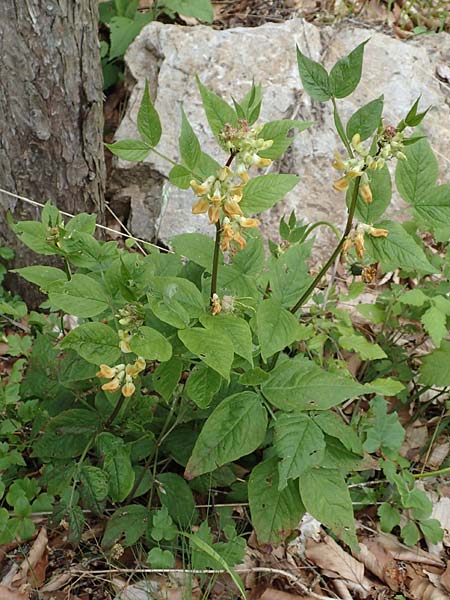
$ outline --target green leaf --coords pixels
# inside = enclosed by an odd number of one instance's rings
[[[119,346],[119,339],[117,334],[112,328],[105,324],[100,322],[82,324],[69,332],[59,344],[62,349],[71,349],[78,353],[81,357],[90,363],[98,365],[102,364],[114,365],[120,357],[121,353]]]
[[[217,563],[220,568],[226,571],[236,586],[238,588],[243,599],[246,600],[247,598],[244,587],[241,580],[222,556],[209,544],[196,534],[192,535],[185,533],[184,535],[189,539],[192,545],[202,552],[208,555],[212,561]]]
[[[110,36],[110,50],[109,59],[111,60],[115,58],[122,57],[125,53],[129,46],[139,33],[144,25],[152,21],[152,14],[151,12],[137,16],[140,17],[132,19],[125,16],[114,16],[109,20]]]
[[[216,138],[217,138],[226,123],[237,127],[237,116],[234,110],[224,100],[204,86],[197,77],[197,82],[201,96],[203,105],[210,128]]]
[[[401,515],[398,509],[389,504],[385,502],[378,509],[378,515],[380,518],[380,526],[382,531],[388,533],[392,531],[392,529],[400,524]]]
[[[374,237],[368,234],[365,235],[365,243],[367,254],[371,256],[374,260],[380,262],[384,272],[394,270],[399,267],[406,270],[417,271],[424,273],[434,273],[436,270],[428,260],[424,252],[417,242],[406,231],[400,224],[392,221],[383,221],[375,225],[376,228],[384,229],[388,231],[387,237]]]
[[[370,40],[366,40],[360,44],[347,56],[337,61],[330,72],[329,79],[329,86],[331,95],[337,98],[343,98],[348,96],[355,90],[361,79],[364,50],[365,45]]]
[[[162,506],[167,508],[168,512],[172,518],[180,527],[189,528],[196,523],[198,517],[194,498],[192,492],[187,483],[183,478],[174,473],[163,473],[157,476],[159,485],[157,488],[158,496]]]
[[[398,301],[403,304],[419,307],[423,306],[423,305],[431,300],[419,287],[414,289],[410,290],[401,295]]]
[[[370,391],[379,394],[387,396],[394,396],[402,392],[406,387],[400,382],[389,377],[387,378],[378,378],[368,383],[367,385],[370,389]]]
[[[305,511],[299,492],[297,482],[289,481],[286,488],[279,490],[278,462],[276,458],[271,458],[254,467],[250,476],[248,484],[248,492],[252,522],[260,544],[272,544],[276,545],[288,537],[292,531],[296,529]]]
[[[299,177],[295,175],[283,174],[272,174],[270,175],[264,175],[255,177],[248,182],[244,188],[243,195],[240,205],[245,214],[255,214],[263,212],[272,207],[297,185]]]
[[[179,144],[180,154],[183,162],[190,170],[194,170],[201,156],[201,149],[199,141],[190,124],[182,107],[181,113],[182,115],[181,132],[179,140]]]
[[[67,277],[63,270],[53,267],[40,265],[38,266],[31,266],[11,271],[17,273],[26,280],[39,286],[40,290],[47,291],[53,282],[60,280],[67,281]]]
[[[177,534],[177,530],[173,523],[172,519],[169,515],[168,511],[166,507],[162,507],[161,509],[156,512],[153,517],[153,526],[151,532],[151,537],[155,540],[159,542],[164,539],[169,541],[175,539]]]
[[[144,142],[153,147],[157,146],[160,140],[162,132],[161,124],[159,116],[150,98],[148,83],[146,80],[143,95],[137,118],[137,124],[138,130]]]
[[[96,219],[96,214],[79,213],[68,221],[65,227],[66,231],[71,232],[87,233],[88,234],[93,235],[95,231]]]
[[[81,495],[85,507],[95,512],[99,515],[102,514],[103,506],[100,504],[107,498],[108,492],[108,478],[106,473],[101,469],[97,467],[89,465],[83,465],[80,473]]]
[[[426,194],[417,200],[414,204],[413,212],[424,222],[433,227],[444,226],[448,226],[450,219],[450,184],[444,184],[427,190]]]
[[[233,346],[235,354],[242,357],[253,366],[253,352],[252,335],[249,324],[244,319],[232,314],[219,314],[215,316],[207,315],[200,317],[200,322],[204,327],[225,335],[229,338]]]
[[[310,257],[311,244],[307,243],[293,245],[289,248],[278,258],[272,257],[269,263],[269,279],[272,299],[282,304],[283,308],[289,308],[293,306],[310,284],[312,279],[309,273],[309,265],[306,260]]]
[[[257,308],[256,317],[256,325],[261,351],[262,358],[266,362],[269,357],[288,346],[297,340],[299,329],[299,324],[297,318],[289,311],[284,308],[275,300],[269,298],[260,303]]]
[[[156,330],[147,326],[140,326],[133,335],[130,341],[130,348],[137,355],[149,360],[157,360],[161,362],[168,361],[172,355],[172,346],[159,331]]]
[[[441,348],[435,350],[431,353],[422,357],[422,364],[419,370],[420,374],[420,381],[422,384],[427,386],[442,387],[450,386],[450,342],[443,342]]]
[[[170,360],[159,365],[155,371],[152,380],[154,389],[161,395],[163,399],[167,401],[171,399],[173,394],[179,383],[183,367],[183,363],[178,357],[172,357]]]
[[[102,548],[109,548],[124,535],[125,539],[123,545],[128,546],[133,546],[146,531],[148,527],[149,515],[149,511],[144,505],[128,505],[115,511],[107,523],[104,535],[102,541]]]
[[[187,233],[175,236],[171,241],[171,244],[176,253],[187,258],[191,261],[200,266],[210,273],[212,269],[212,259],[214,252],[214,240],[210,237],[206,235],[194,233]],[[223,265],[223,256],[219,256],[219,265]]]
[[[190,186],[190,182],[193,178],[191,171],[182,165],[178,165],[173,166],[169,173],[169,181],[174,185],[180,189],[188,189]]]
[[[305,56],[297,46],[297,57],[299,73],[303,87],[313,100],[324,102],[328,101],[331,97],[332,93],[331,94],[330,82],[328,74],[324,67],[320,64]]]
[[[227,335],[216,332],[218,331],[199,328],[191,328],[178,331],[178,336],[189,351],[200,358],[204,363],[219,373],[224,379],[229,380],[230,371],[234,356],[234,350],[233,345],[230,339]]]
[[[23,221],[13,225],[12,228],[22,242],[29,248],[38,254],[47,255],[49,256],[57,254],[58,252],[54,244],[47,242],[48,232],[45,224],[34,221]]]
[[[36,456],[42,459],[46,462],[52,458],[62,459],[67,458],[72,458],[81,455],[100,426],[99,416],[96,412],[84,409],[71,409],[62,412],[53,418],[46,425],[45,433],[38,438],[34,443],[32,456]]]
[[[351,426],[344,424],[341,418],[335,413],[331,411],[324,411],[313,417],[314,421],[324,433],[339,440],[343,445],[347,449],[355,454],[363,454],[362,444],[357,434]]]
[[[390,203],[392,195],[392,187],[390,173],[386,166],[381,169],[367,171],[368,177],[373,199],[371,203],[365,203],[359,191],[356,208],[356,216],[362,222],[368,224],[373,224],[384,214]],[[353,179],[349,185],[346,196],[346,201],[348,208],[350,205],[355,183]]]
[[[419,530],[416,525],[413,521],[409,521],[406,526],[401,529],[401,535],[405,544],[409,546],[414,546],[418,542],[420,538],[420,534]]]
[[[339,338],[338,342],[341,347],[347,350],[354,351],[359,355],[362,360],[376,360],[388,357],[382,348],[378,344],[369,342],[364,336],[356,334],[352,334],[350,335],[344,335]]]
[[[399,422],[397,412],[387,414],[387,403],[382,397],[376,397],[369,403],[374,416],[373,421],[367,431],[367,438],[364,444],[364,448],[367,452],[372,453],[378,450],[398,450],[403,442],[405,435],[405,431]]]
[[[135,474],[131,464],[129,448],[122,446],[116,446],[109,451],[105,457],[104,464],[104,470],[107,474],[109,478],[109,495],[113,502],[121,502],[125,500],[132,490],[135,478]]]
[[[310,360],[303,358],[289,360],[279,365],[271,372],[271,376],[262,386],[263,393],[273,405],[282,410],[325,410],[364,393],[364,387],[343,374],[327,372]]]
[[[169,569],[174,567],[175,563],[175,558],[172,552],[168,550],[163,550],[159,547],[155,547],[150,550],[147,556],[146,562],[150,564],[151,568],[156,569]]]
[[[356,111],[349,120],[346,127],[346,131],[348,139],[351,140],[356,133],[360,134],[361,141],[368,139],[376,130],[381,120],[384,102],[384,97],[382,94],[380,97],[368,103]]]
[[[159,319],[179,329],[182,329],[188,326],[192,318],[196,318],[205,313],[204,301],[201,293],[193,283],[185,279],[176,277],[153,277],[150,283],[151,291],[148,296],[149,304],[152,311]]]
[[[178,13],[181,15],[189,17],[193,17],[201,21],[208,23],[212,23],[214,19],[214,11],[210,0],[164,0],[163,7],[170,10]]]
[[[208,418],[197,440],[186,468],[185,477],[190,479],[212,471],[219,467],[249,454],[258,448],[264,440],[267,427],[267,413],[258,394],[248,391],[244,391],[228,397],[221,402]]]
[[[299,481],[300,495],[306,510],[315,518],[327,527],[354,550],[356,549],[358,544],[356,536],[351,498],[344,478],[340,471],[332,469],[319,469],[315,468],[300,476]]]
[[[312,467],[320,464],[324,456],[325,448],[325,441],[321,430],[310,417],[304,414],[286,413],[278,417],[275,424],[274,446],[281,461],[279,465],[279,490],[285,489],[289,479],[295,479]]]
[[[424,536],[429,543],[433,544],[437,544],[443,540],[444,536],[444,532],[438,519],[428,519],[419,522],[419,526]]]
[[[424,312],[421,318],[421,322],[424,326],[425,329],[430,336],[435,346],[439,346],[448,333],[447,322],[447,315],[440,310],[436,306],[432,306]]]
[[[69,314],[84,318],[94,317],[102,313],[109,308],[109,299],[102,285],[96,280],[89,276],[77,273],[73,275],[71,280],[63,282],[58,280],[52,284],[49,290],[49,300],[51,305]]]
[[[288,134],[292,129],[296,129],[299,133],[312,126],[314,123],[310,121],[305,121],[285,119],[265,123],[260,133],[260,137],[266,140],[272,140],[273,143],[271,147],[259,153],[260,156],[264,158],[269,158],[273,160],[279,159],[286,151],[295,139],[294,136],[288,136]]]
[[[144,160],[149,156],[151,149],[145,142],[133,139],[122,139],[110,144],[105,144],[106,147],[115,155],[124,160],[132,162],[140,162]]]
[[[222,379],[216,371],[204,365],[197,365],[191,372],[186,383],[185,388],[187,396],[201,408],[207,408],[211,402],[215,394],[220,388]]]
[[[438,163],[436,158],[427,139],[423,138],[413,145],[407,146],[404,150],[407,160],[398,161],[395,176],[397,189],[404,200],[414,205],[426,198],[429,193],[435,185],[438,175]]]

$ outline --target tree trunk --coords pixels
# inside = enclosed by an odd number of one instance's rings
[[[103,127],[102,100],[102,78],[98,38],[98,15],[97,0],[0,0],[0,188],[40,202],[50,200],[62,210],[75,214],[85,211],[97,213],[99,221],[103,221],[105,172],[102,141]],[[7,245],[16,251],[15,266],[35,264],[48,257],[38,257],[19,242],[9,227],[6,218],[9,211],[15,221],[38,219],[40,210],[0,192],[0,245]],[[9,288],[20,293],[32,305],[36,303],[36,292],[15,276],[8,281]]]

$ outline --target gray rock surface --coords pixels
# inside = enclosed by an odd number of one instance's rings
[[[442,176],[450,165],[450,85],[438,79],[436,70],[450,64],[450,35],[443,33],[403,43],[389,35],[354,25],[343,24],[337,28],[320,28],[296,18],[281,24],[266,24],[257,28],[238,28],[221,31],[202,26],[192,28],[154,23],[144,28],[126,54],[126,61],[133,85],[127,111],[117,132],[116,140],[137,136],[136,119],[146,78],[162,121],[163,133],[159,150],[178,161],[178,136],[180,128],[180,110],[182,105],[205,150],[222,163],[227,159],[214,142],[209,130],[195,82],[196,73],[204,84],[228,100],[232,96],[240,98],[248,91],[252,79],[263,84],[263,102],[260,121],[289,118],[315,121],[316,125],[298,136],[285,157],[270,167],[271,172],[289,172],[301,175],[300,184],[276,207],[262,216],[263,228],[273,239],[277,238],[279,217],[295,209],[297,216],[310,221],[326,218],[341,226],[344,220],[344,194],[336,192],[330,187],[337,174],[331,167],[332,151],[342,147],[334,131],[331,105],[313,102],[302,89],[297,70],[295,44],[314,60],[323,60],[329,69],[336,60],[368,38],[361,84],[353,95],[339,102],[344,123],[358,107],[385,93],[385,117],[394,124],[401,119],[417,97],[422,93],[422,107],[433,105],[424,127],[440,160]],[[190,213],[194,197],[190,190],[181,191],[166,183],[170,166],[153,153],[144,167],[118,160],[114,179],[118,185],[116,195],[131,197],[130,228],[136,236],[147,238],[157,237],[166,243],[175,234],[192,231],[214,233],[205,216],[195,216]],[[403,207],[400,199],[395,196],[391,210],[401,216]],[[324,230],[318,240],[319,255],[329,242]]]

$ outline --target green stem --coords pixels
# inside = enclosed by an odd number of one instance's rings
[[[164,160],[165,160],[174,166],[176,166],[178,163],[167,156],[155,149],[157,148],[152,147],[152,152],[153,152],[157,155]]]
[[[129,504],[133,498],[152,462],[159,449],[159,447],[170,425],[177,404],[178,398],[175,398],[157,440],[156,439],[155,445],[152,451],[148,457],[144,465],[141,475],[136,480],[132,489],[125,502],[125,506]]]
[[[334,120],[336,128],[340,138],[344,145],[351,159],[354,157],[351,147],[346,135],[340,116],[338,112],[336,101],[334,97],[332,97],[332,100],[334,112]]]
[[[361,177],[356,177],[350,205],[346,224],[344,232],[333,253],[310,285],[298,301],[291,309],[291,313],[295,314],[297,311],[309,297],[339,255],[341,251],[345,241],[351,230],[355,213],[359,190]]]
[[[114,421],[117,416],[123,405],[125,400],[125,397],[122,393],[112,412],[106,422],[104,428],[108,429]]]
[[[220,219],[215,223],[216,229],[215,241],[213,258],[210,299],[211,303],[213,302],[213,298],[217,291],[217,285],[218,267],[220,248],[221,226]],[[231,153],[224,167],[229,167],[234,159],[235,154]]]
[[[214,248],[213,262],[211,284],[211,291],[210,298],[212,304],[214,296],[216,294],[217,288],[218,264],[220,247],[221,229],[220,221],[217,221],[215,225],[216,227],[215,243]]]
[[[340,240],[340,233],[336,227],[331,223],[327,221],[323,220],[322,221],[318,221],[310,226],[306,231],[301,240],[300,239],[300,244],[304,242],[308,236],[312,233],[313,230],[320,226],[326,226],[331,229],[338,240]]]
[[[72,278],[72,274],[70,266],[70,264],[67,258],[65,258],[63,259],[64,263],[64,270],[66,274],[68,280],[69,282]]]
[[[448,474],[450,473],[450,467],[446,467],[435,471],[425,472],[423,473],[413,474],[413,478],[415,479],[419,479]]]

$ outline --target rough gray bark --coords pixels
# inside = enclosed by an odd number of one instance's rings
[[[97,0],[0,0],[0,187],[43,203],[49,199],[62,210],[75,214],[83,211],[96,212],[101,222],[103,218],[105,173],[102,140],[103,126],[102,103],[102,78],[97,31],[98,25]],[[17,240],[6,220],[7,212],[11,212],[15,221],[39,218],[40,210],[0,193],[0,245],[8,245],[16,251],[16,266],[39,263],[45,257],[37,257]],[[22,294],[33,304],[33,293],[19,278],[9,280],[10,287]]]

